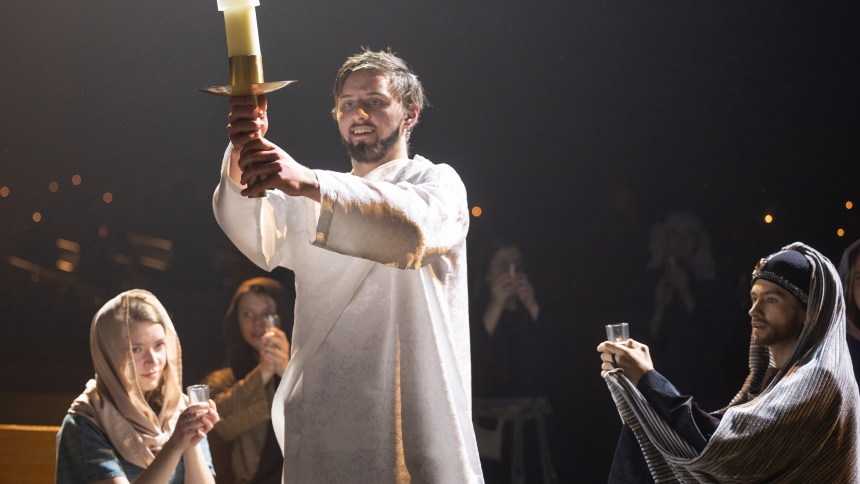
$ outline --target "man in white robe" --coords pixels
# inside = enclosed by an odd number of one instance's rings
[[[483,483],[471,419],[471,389],[465,241],[469,223],[465,186],[451,166],[434,164],[419,156],[408,158],[408,137],[425,102],[418,78],[392,53],[366,51],[347,60],[339,72],[335,87],[335,117],[352,161],[351,174],[307,169],[264,138],[268,126],[264,96],[256,109],[253,98],[232,98],[228,130],[231,140],[222,164],[222,178],[212,201],[221,228],[244,254],[267,271],[281,265],[295,271],[297,297],[291,360],[272,404],[273,424],[284,455],[284,483]],[[268,188],[264,198],[246,198]],[[250,180],[261,175],[266,177],[245,187]]]

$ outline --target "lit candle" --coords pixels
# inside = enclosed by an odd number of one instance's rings
[[[259,5],[259,0],[218,0],[218,7],[224,14],[229,57],[256,55],[261,55],[260,49],[255,10],[255,6]]]

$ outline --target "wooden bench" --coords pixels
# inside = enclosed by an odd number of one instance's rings
[[[31,484],[49,484],[55,482],[56,466],[56,437],[60,427],[54,426],[7,425],[0,424],[0,483]]]

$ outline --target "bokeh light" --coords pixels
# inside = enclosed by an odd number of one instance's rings
[[[64,260],[57,260],[56,263],[56,267],[61,270],[65,272],[73,272],[74,268],[74,264],[68,261]]]
[[[74,185],[78,185],[80,184],[82,180],[80,175],[74,175],[72,178],[72,182]]]
[[[0,187],[0,196],[4,197],[4,198],[8,196],[9,194],[9,188],[4,186],[5,187]]]
[[[49,185],[49,190],[52,192],[57,192],[59,187],[58,183],[56,182],[51,182]]]
[[[849,210],[853,208],[853,203],[851,201],[847,201],[845,205],[848,210],[849,208]]]
[[[769,224],[772,223],[773,219],[773,217],[769,214],[768,214],[764,217],[764,221]]]
[[[99,236],[104,237],[106,237],[108,234],[108,229],[105,225],[101,225],[98,230]]]
[[[481,216],[482,212],[482,211],[481,207],[477,206],[476,206],[471,209],[471,212],[474,217],[478,217]]]
[[[840,237],[844,236],[845,231],[841,228],[837,230],[837,231],[838,236]]]
[[[41,214],[39,212],[35,212],[32,217],[33,221],[39,223],[42,218]]]
[[[111,193],[110,192],[106,192],[103,196],[103,199],[105,203],[111,203],[113,199],[113,197]]]

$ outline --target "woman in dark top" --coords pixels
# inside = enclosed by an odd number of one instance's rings
[[[733,344],[731,337],[739,329],[745,334],[749,329],[733,312],[728,286],[717,278],[708,235],[699,217],[688,213],[676,212],[668,215],[663,222],[652,227],[649,243],[651,258],[645,273],[640,276],[632,292],[630,319],[631,338],[648,341],[666,377],[683,390],[697,395],[698,402],[707,408],[716,408],[730,399],[745,376],[745,367],[737,368],[737,375],[726,380],[726,361],[741,361],[746,349],[741,345]],[[704,382],[699,371],[703,367],[714,368],[713,374]],[[727,348],[732,348],[736,354],[726,355]]]
[[[857,240],[844,251],[839,267],[839,272],[843,282],[843,287],[846,306],[846,339],[854,370],[855,378],[860,379],[860,240]]]
[[[471,296],[472,310],[470,315],[472,364],[472,387],[477,406],[511,405],[494,399],[547,396],[549,392],[550,355],[554,353],[548,342],[549,318],[546,310],[537,301],[532,284],[524,271],[522,253],[514,243],[496,243],[486,246],[482,255],[476,258],[482,266],[473,273],[476,277]],[[508,482],[511,476],[512,428],[509,421],[480,416],[476,416],[476,432],[484,475],[487,482],[498,483]],[[524,428],[525,476],[527,482],[541,480],[537,449],[539,445],[535,427],[527,424]]]
[[[534,289],[523,269],[522,255],[519,248],[512,244],[494,244],[486,251],[487,257],[483,258],[482,270],[475,272],[478,278],[473,295],[473,310],[470,318],[472,339],[473,393],[475,397],[495,398],[539,395],[546,391],[541,384],[542,373],[538,367],[543,350],[542,337],[545,332],[545,317],[535,297]]]

